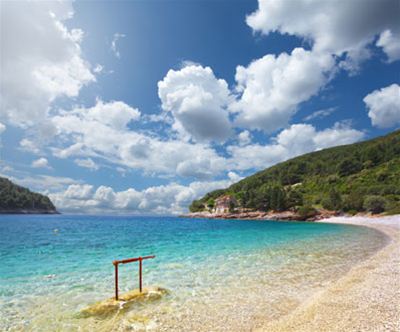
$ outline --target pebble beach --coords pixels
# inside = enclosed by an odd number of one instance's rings
[[[289,315],[278,320],[267,324],[256,331],[400,331],[400,215],[383,217],[335,217],[323,220],[320,222],[358,225],[373,228],[382,232],[390,238],[390,242],[373,256],[353,268],[335,283],[325,290],[317,294],[300,306]]]

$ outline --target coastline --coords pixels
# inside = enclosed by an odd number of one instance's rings
[[[61,213],[56,210],[52,210],[36,209],[15,209],[11,210],[2,210],[0,211],[0,215],[34,215],[34,214],[38,215],[42,214],[49,215],[54,215],[59,214]]]
[[[314,296],[291,313],[278,320],[267,323],[261,328],[254,331],[387,331],[400,331],[400,214],[395,216],[365,217],[336,217],[320,220],[320,222],[356,225],[370,227],[382,232],[390,238],[389,243],[365,261],[361,262],[355,266],[345,275],[326,289]]]
[[[217,219],[229,219],[252,220],[263,220],[286,221],[318,221],[337,216],[341,213],[337,211],[332,211],[321,209],[307,216],[302,216],[295,212],[287,210],[286,211],[276,212],[251,211],[241,212],[221,212],[221,213],[205,211],[197,212],[193,212],[182,215],[179,217],[186,218],[190,218],[194,219],[198,218]]]

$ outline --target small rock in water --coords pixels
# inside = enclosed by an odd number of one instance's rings
[[[102,316],[104,317],[114,313],[117,311],[124,311],[129,309],[133,305],[140,302],[155,301],[161,299],[163,295],[170,293],[166,289],[159,287],[147,287],[149,288],[144,288],[142,294],[137,289],[124,294],[120,294],[118,302],[114,297],[94,304],[84,309],[80,313],[80,317],[98,316]]]

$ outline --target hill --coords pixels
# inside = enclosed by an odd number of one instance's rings
[[[17,185],[5,178],[0,177],[0,214],[53,214],[58,213],[55,207],[49,198],[41,194],[35,193],[26,188]]]
[[[191,212],[207,211],[215,212],[221,201],[225,201],[229,198],[228,210],[232,212],[249,211],[294,211],[303,216],[314,213],[318,209],[323,209],[353,213],[364,211],[375,213],[385,212],[390,213],[400,213],[400,129],[385,136],[358,143],[330,148],[306,154],[275,165],[246,178],[232,185],[226,189],[213,191],[207,194],[201,199],[193,201],[190,207]],[[226,203],[222,208],[227,207]]]

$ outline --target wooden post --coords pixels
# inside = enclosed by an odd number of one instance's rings
[[[139,288],[141,294],[142,291],[142,257],[139,257]]]
[[[114,261],[113,263],[115,267],[115,298],[118,302],[118,262]]]

